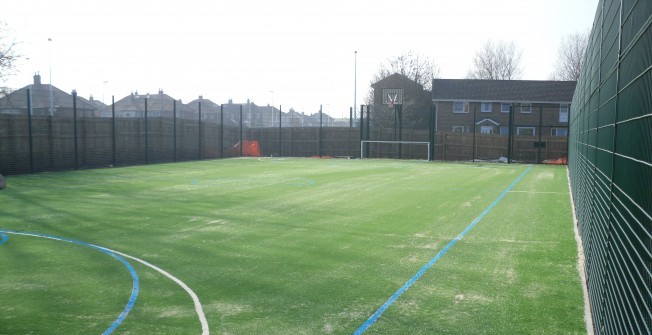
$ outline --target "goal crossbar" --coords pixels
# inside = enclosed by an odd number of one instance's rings
[[[430,153],[431,152],[430,147],[430,142],[422,141],[393,141],[373,140],[363,140],[361,141],[360,152],[360,159],[364,158],[364,147],[365,143],[371,143],[392,144],[423,144],[427,145],[427,160],[429,161],[431,160]]]

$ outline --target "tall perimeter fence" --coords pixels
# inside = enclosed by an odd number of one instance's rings
[[[18,96],[12,95],[9,107],[0,108],[0,173],[7,175],[88,168],[111,167],[244,156],[253,154],[248,148],[251,143],[257,144],[255,153],[264,156],[309,157],[383,158],[462,161],[485,161],[565,164],[568,150],[568,136],[549,136],[551,126],[538,121],[531,125],[535,132],[529,135],[517,135],[517,129],[520,124],[517,117],[507,134],[484,134],[471,122],[467,127],[471,130],[464,133],[435,131],[434,106],[428,111],[430,118],[422,129],[403,129],[397,125],[392,128],[376,126],[372,107],[362,105],[359,117],[347,127],[328,127],[319,111],[317,126],[303,127],[283,118],[284,113],[277,113],[275,127],[250,127],[243,105],[213,105],[210,113],[202,110],[201,102],[197,109],[189,112],[188,107],[173,100],[153,102],[143,99],[132,99],[138,104],[116,112],[115,102],[99,113],[83,99],[73,94],[49,108],[47,90],[34,91],[26,89]]]
[[[570,124],[570,147],[569,166],[572,192],[577,215],[578,227],[584,246],[587,284],[595,334],[652,334],[652,0],[601,0],[598,7],[581,77],[574,96]]]

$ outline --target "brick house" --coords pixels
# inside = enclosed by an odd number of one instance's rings
[[[384,127],[393,127],[394,121],[394,109],[389,107],[383,103],[383,98],[388,90],[403,89],[403,103],[402,107],[403,117],[403,127],[409,129],[428,129],[428,124],[429,112],[431,104],[431,92],[424,89],[423,85],[416,82],[404,75],[395,73],[371,85],[373,89],[373,110],[371,119],[377,126]]]
[[[474,131],[478,134],[494,134],[507,135],[509,131],[509,112],[511,107],[514,111],[512,123],[514,136],[567,136],[570,106],[576,85],[575,81],[496,80],[449,79],[434,79],[432,86],[432,101],[437,111],[437,123],[436,128],[438,132],[454,132],[469,133]]]

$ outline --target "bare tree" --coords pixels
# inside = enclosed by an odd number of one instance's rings
[[[576,33],[565,36],[562,40],[558,50],[558,57],[554,73],[549,77],[553,80],[578,81],[584,61],[585,55],[588,45],[588,33]]]
[[[512,80],[520,78],[522,74],[521,63],[522,50],[513,42],[499,41],[495,43],[489,39],[476,54],[473,60],[473,67],[466,76],[470,79]]]
[[[386,63],[382,63],[379,68],[378,72],[373,78],[372,83],[377,82],[393,74],[398,73],[407,77],[423,86],[425,90],[430,90],[432,86],[432,79],[439,77],[439,68],[432,59],[418,55],[412,51],[407,51],[393,58],[388,59]]]
[[[432,59],[417,54],[412,51],[407,51],[380,64],[378,71],[372,79],[371,84],[376,83],[394,74],[399,74],[414,82],[422,86],[423,90],[408,90],[404,93],[402,106],[403,124],[405,128],[420,128],[427,127],[426,121],[428,116],[429,106],[431,102],[430,91],[432,87],[432,79],[439,77],[439,68]],[[379,105],[374,108],[372,122],[379,127],[393,127],[396,121],[395,109],[385,106]],[[370,84],[365,100],[368,105],[374,105],[374,97],[375,93],[374,89]]]
[[[15,63],[20,57],[16,50],[17,42],[11,37],[11,33],[8,27],[5,22],[0,22],[0,83],[5,81],[6,77],[14,73]],[[4,92],[6,90],[2,87],[0,87],[0,92]]]

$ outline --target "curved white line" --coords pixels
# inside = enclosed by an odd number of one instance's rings
[[[101,246],[93,245],[95,247],[109,251],[122,256],[136,261],[157,271],[163,275],[167,277],[176,283],[184,289],[190,296],[194,302],[195,310],[199,318],[201,324],[202,330],[202,335],[210,335],[208,324],[201,304],[198,297],[191,288],[179,279],[162,269],[148,262],[133,256]]]

